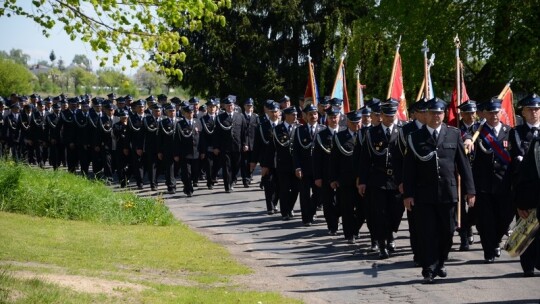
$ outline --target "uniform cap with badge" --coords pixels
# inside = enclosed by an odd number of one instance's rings
[[[290,107],[288,107],[283,110],[284,114],[286,115],[297,114],[297,112],[296,107],[292,106]]]
[[[427,101],[427,110],[433,112],[444,112],[446,108],[446,102],[443,100],[437,97],[435,97]]]
[[[493,97],[488,101],[483,104],[483,111],[488,112],[499,112],[501,109],[502,104],[502,100],[495,97]]]
[[[540,108],[540,96],[534,93],[532,93],[519,101],[518,104],[519,107]]]
[[[360,111],[355,111],[357,110],[346,113],[347,119],[351,122],[356,123],[361,121],[362,114],[361,116]]]
[[[475,101],[473,100],[467,100],[458,106],[461,112],[467,112],[465,113],[476,112],[477,110],[477,105]]]

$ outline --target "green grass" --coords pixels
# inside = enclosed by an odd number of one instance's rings
[[[54,218],[89,221],[102,223],[123,224],[130,225],[134,224],[165,225],[170,225],[176,222],[173,216],[160,198],[155,199],[141,198],[130,192],[114,192],[100,181],[92,181],[85,178],[62,171],[45,170],[7,161],[0,161],[0,211],[12,212]]]
[[[231,278],[238,275],[250,274],[251,270],[235,261],[226,250],[180,224],[165,226],[136,225],[117,225],[43,218],[0,212],[1,231],[0,236],[0,260],[5,265],[17,261],[11,268],[18,271],[23,270],[35,273],[55,273],[72,274],[142,284],[148,288],[141,291],[128,290],[124,292],[121,299],[114,295],[77,293],[66,287],[56,286],[36,280],[24,280],[8,275],[0,285],[0,303],[88,303],[92,302],[107,303],[217,303],[298,303],[295,300],[284,298],[278,294],[245,290],[245,287],[235,285]],[[10,294],[20,294],[17,301],[6,300],[2,301],[2,290]],[[43,301],[32,301],[36,297],[35,293],[46,293],[43,297],[51,300]],[[30,288],[34,285],[44,286],[39,288]],[[166,279],[170,281],[162,283]]]

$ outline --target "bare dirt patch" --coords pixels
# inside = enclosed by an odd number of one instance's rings
[[[32,279],[36,278],[48,282],[73,289],[78,292],[91,293],[101,293],[113,296],[120,296],[127,291],[134,291],[138,292],[142,291],[148,287],[142,285],[131,283],[92,277],[81,276],[77,275],[59,274],[45,274],[47,273],[39,274],[28,271],[13,271],[11,274],[15,277],[23,279]]]

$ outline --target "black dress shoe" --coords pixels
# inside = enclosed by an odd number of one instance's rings
[[[424,278],[422,284],[434,284],[435,282],[433,275],[431,273],[423,276],[425,277]]]
[[[193,187],[198,187],[198,183],[193,183]]]
[[[463,239],[459,248],[459,251],[469,251],[470,247],[468,242],[467,240],[463,241]]]
[[[290,220],[289,216],[282,216],[282,220],[285,221],[286,221]]]
[[[137,185],[138,190],[142,190],[143,189],[143,185],[142,184],[138,184],[140,185]]]
[[[534,270],[530,270],[532,271],[525,271],[523,275],[525,277],[534,277],[535,275]]]
[[[207,188],[210,190],[212,190],[214,188],[212,184],[207,184]]]
[[[447,276],[447,272],[445,267],[441,267],[436,270],[436,275],[442,278],[448,277]]]
[[[306,227],[308,227],[312,226],[312,223],[311,222],[306,222],[308,223],[304,223],[302,224]]]
[[[243,184],[245,188],[249,188],[249,182],[247,180],[243,180]]]
[[[395,242],[394,241],[390,241],[387,245],[387,247],[386,247],[389,252],[395,252],[396,246]]]
[[[484,261],[485,264],[489,264],[494,263],[495,258],[486,258]]]
[[[225,192],[227,193],[231,193],[231,189],[226,189]]]
[[[332,230],[329,230],[328,233],[330,236],[336,236],[337,234],[337,232]]]
[[[186,197],[192,197],[192,193],[190,192],[185,194],[188,196]]]
[[[389,257],[389,253],[387,249],[381,249],[379,253],[379,258],[382,259],[388,259]]]
[[[267,212],[268,215],[273,215],[274,214],[274,210],[270,210],[268,211]]]
[[[497,258],[501,256],[501,248],[499,247],[498,246],[495,250],[495,257],[497,257]]]
[[[156,191],[157,189],[157,187],[155,186],[151,186],[151,191]]]

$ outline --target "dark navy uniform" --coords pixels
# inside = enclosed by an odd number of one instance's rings
[[[176,133],[177,119],[176,117],[170,118],[165,116],[160,122],[158,142],[158,154],[162,154],[162,158],[167,188],[168,192],[172,194],[176,193],[175,163],[175,158],[178,158],[179,154],[179,150],[178,146],[179,142],[179,138]],[[166,106],[166,111],[170,111],[175,107],[170,104]]]
[[[204,137],[201,136],[202,129],[201,122],[196,118],[189,120],[186,118],[178,120],[177,126],[177,130],[179,138],[181,177],[184,187],[183,191],[189,198],[194,193],[194,188],[197,184],[200,171],[200,161],[201,155],[205,153]],[[190,112],[194,111],[193,106],[188,106]]]
[[[254,163],[259,162],[262,169],[267,167],[268,173],[261,177],[261,186],[264,191],[267,213],[273,214],[277,208],[279,197],[279,187],[276,169],[276,158],[273,137],[273,130],[277,123],[278,122],[271,122],[265,115],[259,116],[259,123],[255,137],[253,153]],[[273,111],[278,111],[279,105],[273,101],[265,104],[265,107]]]
[[[475,144],[475,153],[472,165],[477,198],[475,206],[477,218],[477,227],[484,252],[485,262],[493,262],[494,258],[500,256],[500,243],[510,224],[515,214],[515,209],[511,201],[511,195],[510,170],[511,160],[509,152],[509,136],[511,128],[507,125],[499,123],[497,129],[485,123]],[[499,112],[502,103],[498,100],[491,100],[488,105],[484,105],[484,112]]]
[[[514,182],[513,186],[514,194],[514,201],[518,210],[530,210],[536,208],[537,216],[540,216],[540,124],[533,125],[525,121],[524,123],[515,127],[510,133],[510,151],[512,158],[512,175]],[[520,263],[526,277],[534,276],[534,269],[540,270],[540,232],[526,250],[520,256]],[[529,108],[533,111],[540,111],[540,97],[535,94],[531,94],[520,100],[518,104],[525,112],[525,108]]]
[[[112,181],[114,169],[113,166],[113,146],[112,129],[114,123],[113,116],[114,115],[108,116],[106,110],[98,121],[97,129],[98,129],[94,137],[93,144],[95,148],[95,151],[100,153],[100,158],[102,161],[103,168],[103,172],[96,172],[99,178],[105,178],[108,182]],[[104,107],[110,111],[112,111],[112,104],[105,104]]]
[[[120,187],[123,188],[129,185],[129,166],[131,161],[131,156],[132,148],[131,150],[130,128],[128,125],[128,113],[123,110],[119,110],[117,115],[121,119],[113,125],[113,133],[116,140],[116,170]]]
[[[49,163],[56,171],[61,164],[60,156],[61,142],[61,130],[58,126],[58,122],[60,121],[60,111],[59,113],[60,106],[57,104],[55,104],[52,111],[46,116],[46,127],[45,131],[48,143],[49,149]]]
[[[68,101],[70,108],[62,111],[60,115],[61,119],[59,124],[62,130],[62,134],[63,142],[66,148],[66,158],[68,170],[70,172],[75,172],[77,166],[78,160],[77,142],[78,130],[79,129],[75,121],[76,108],[79,101],[78,98],[70,98]]]
[[[370,214],[368,218],[371,222],[371,233],[378,243],[381,258],[388,258],[390,252],[395,250],[394,240],[392,234],[398,230],[400,224],[404,209],[396,182],[394,169],[393,156],[398,153],[399,128],[395,123],[388,127],[381,124],[368,130],[362,146],[361,155],[359,165],[359,184],[367,186],[369,195],[366,200]]]
[[[361,227],[365,220],[364,207],[361,203],[362,201],[357,189],[356,185],[358,162],[360,157],[362,137],[360,132],[354,132],[348,129],[338,132],[334,137],[334,143],[331,151],[330,168],[330,179],[331,183],[336,182],[339,184],[336,190],[338,196],[339,204],[341,208],[342,224],[344,236],[350,243],[354,243],[354,237],[358,236]],[[357,118],[360,122],[359,114]],[[353,115],[349,113],[348,117]]]
[[[21,114],[19,113],[20,107],[18,103],[11,105],[11,113],[7,115],[4,119],[4,137],[6,141],[14,161],[19,161],[21,157],[21,128],[19,123]]]
[[[249,164],[253,162],[253,151],[256,133],[258,130],[259,122],[259,118],[257,114],[253,112],[249,114],[245,112],[243,113],[246,124],[246,139],[247,151],[242,151],[241,166],[241,174],[244,186],[248,187],[251,182],[253,173],[251,169]],[[253,104],[253,99],[246,101],[246,104]]]
[[[76,139],[76,145],[78,153],[78,158],[80,163],[81,173],[86,176],[88,176],[89,170],[89,166],[92,159],[92,133],[95,129],[90,122],[89,112],[87,111],[77,110],[75,116],[74,123],[77,125],[78,129],[77,131],[78,135]]]
[[[223,169],[223,179],[225,191],[230,193],[236,181],[236,177],[240,168],[240,162],[241,152],[246,143],[246,124],[243,114],[232,111],[232,113],[224,112],[220,114],[216,117],[216,130],[214,134],[214,147],[215,151],[219,151],[218,155]],[[223,100],[224,104],[234,105],[234,101],[228,97]]]
[[[146,115],[141,108],[141,113],[134,112],[129,115],[129,121],[131,144],[133,150],[132,157],[132,174],[134,175],[138,189],[143,189],[144,165],[144,120]],[[144,107],[144,100],[139,100],[135,102],[135,106],[140,107]]]
[[[160,162],[157,157],[158,151],[158,144],[159,130],[161,117],[156,116],[152,113],[144,118],[143,125],[143,140],[144,138],[143,151],[144,165],[146,169],[143,170],[147,172],[150,185],[152,191],[157,190],[158,183],[157,182],[157,178],[159,170],[159,166]],[[160,110],[160,105],[154,105],[151,111],[152,112]]]
[[[434,276],[446,277],[446,271],[444,265],[452,244],[452,237],[455,230],[455,205],[458,200],[457,183],[456,176],[459,171],[464,192],[470,195],[471,200],[475,192],[471,168],[465,152],[459,129],[442,124],[434,131],[428,129],[426,125],[409,135],[407,150],[403,162],[403,176],[404,200],[406,204],[414,200],[414,205],[409,207],[416,213],[414,217],[419,234],[420,248],[423,252],[421,256],[422,272],[425,283],[433,283]],[[445,107],[444,102],[437,98],[428,101],[428,110],[443,113]]]
[[[293,157],[295,170],[300,170],[302,175],[300,182],[300,203],[303,225],[309,225],[313,224],[318,204],[320,200],[319,195],[320,189],[315,186],[313,170],[313,155],[314,141],[317,134],[326,128],[326,126],[317,123],[314,125],[303,125],[297,128],[294,136]],[[317,111],[315,107],[310,110],[306,110],[309,106],[303,112]]]
[[[315,141],[313,153],[314,171],[314,180],[321,180],[322,184],[320,191],[320,200],[323,207],[323,212],[327,225],[330,234],[334,236],[338,229],[338,224],[340,213],[340,207],[336,195],[336,190],[331,188],[330,183],[330,168],[331,152],[333,148],[335,134],[343,129],[338,127],[335,131],[329,127],[323,130],[317,134]]]
[[[206,174],[206,184],[209,189],[213,189],[214,184],[217,182],[217,174],[219,170],[219,165],[218,158],[214,155],[213,151],[214,147],[214,133],[216,125],[215,119],[216,115],[215,113],[213,116],[207,114],[200,118],[202,130],[201,136],[204,137],[205,151],[204,165]]]
[[[276,188],[279,190],[278,194],[279,198],[281,215],[284,220],[290,219],[293,213],[295,203],[297,199],[299,190],[298,187],[298,180],[295,176],[295,170],[292,153],[293,153],[293,136],[298,125],[282,122],[273,129],[273,144],[269,149],[271,157],[275,158],[275,168],[277,176],[278,187]]]

